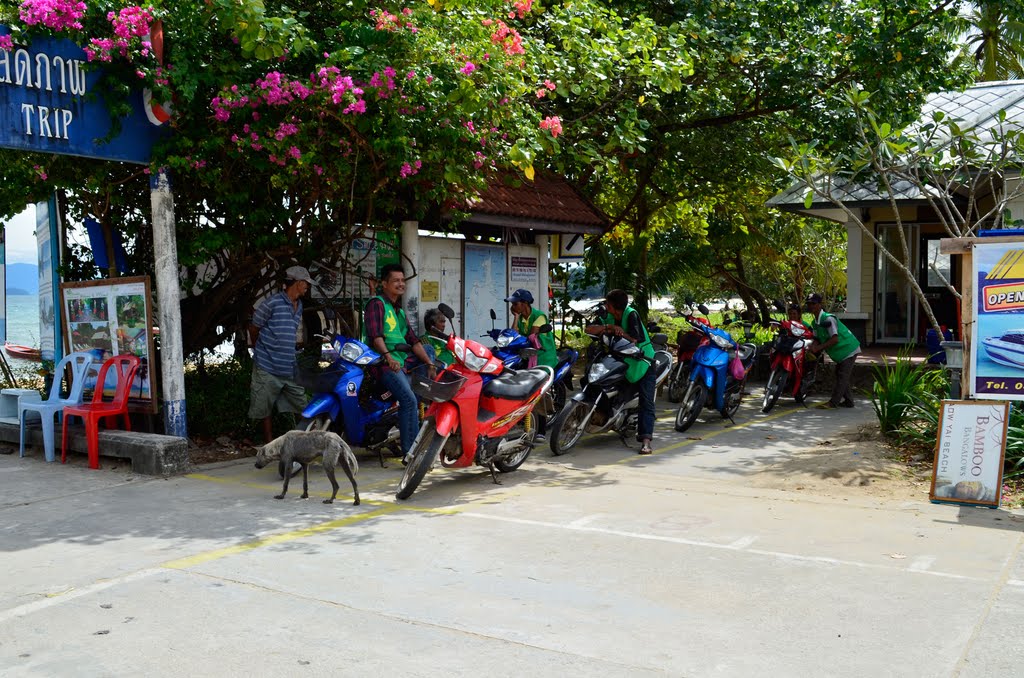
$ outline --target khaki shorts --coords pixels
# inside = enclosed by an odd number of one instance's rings
[[[251,384],[250,397],[250,406],[248,416],[253,419],[262,419],[272,416],[275,404],[279,412],[288,412],[301,413],[306,405],[306,397],[305,390],[292,380],[273,375],[254,366]]]

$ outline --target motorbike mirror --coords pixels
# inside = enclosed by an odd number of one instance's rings
[[[698,304],[697,308],[703,315],[708,316],[710,313],[710,311],[706,305],[702,304]]]
[[[490,309],[490,317],[492,321],[496,320],[497,316],[495,311],[492,307],[492,309]]]
[[[438,308],[442,313],[449,321],[454,319],[455,314],[454,310],[451,307],[444,303],[440,303]]]
[[[545,323],[539,328],[538,333],[549,333],[553,331],[553,326],[549,323]]]

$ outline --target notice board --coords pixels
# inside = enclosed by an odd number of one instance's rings
[[[930,497],[933,502],[978,505],[996,508],[1000,503],[1009,408],[1009,402],[944,400],[941,404],[937,444]]]

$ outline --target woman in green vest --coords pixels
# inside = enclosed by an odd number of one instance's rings
[[[525,289],[518,289],[504,301],[511,303],[511,309],[514,315],[513,326],[520,334],[529,338],[538,349],[536,364],[548,366],[554,369],[559,362],[552,332],[542,333],[538,332],[542,326],[549,323],[547,315],[541,310],[532,308],[534,298],[531,292]]]
[[[822,307],[822,296],[813,293],[807,300],[807,307],[815,317],[811,327],[815,338],[810,351],[816,355],[826,352],[836,365],[835,381],[830,400],[819,405],[819,409],[832,409],[838,407],[854,408],[851,385],[851,377],[856,358],[860,351],[859,342],[849,329],[833,315],[825,312]]]
[[[591,334],[609,333],[635,342],[645,358],[650,359],[654,357],[654,351],[648,332],[637,310],[628,305],[628,294],[623,290],[618,289],[608,292],[605,299],[606,315],[599,320],[604,324],[587,326],[586,333]],[[626,378],[628,382],[639,384],[639,404],[638,439],[641,443],[640,455],[652,454],[652,442],[655,414],[654,408],[656,375],[648,360],[626,358],[627,370]]]
[[[447,349],[448,333],[446,327],[447,319],[438,307],[427,311],[424,316],[424,323],[426,330],[423,340],[435,348],[436,359],[447,365],[451,365],[454,361],[454,354]]]

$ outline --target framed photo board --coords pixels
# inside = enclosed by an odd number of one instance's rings
[[[64,327],[65,347],[68,352],[83,351],[94,351],[98,360],[105,360],[113,356],[127,353],[137,356],[142,360],[129,394],[129,408],[135,411],[157,412],[157,387],[155,374],[151,368],[154,356],[151,288],[149,276],[61,283],[62,318]],[[113,395],[116,384],[115,375],[110,374],[103,388],[106,395]],[[87,383],[87,387],[96,387]]]
[[[941,404],[938,435],[930,496],[931,502],[999,507],[1001,496],[1006,439],[1010,403],[1006,401],[964,401],[944,400]]]

